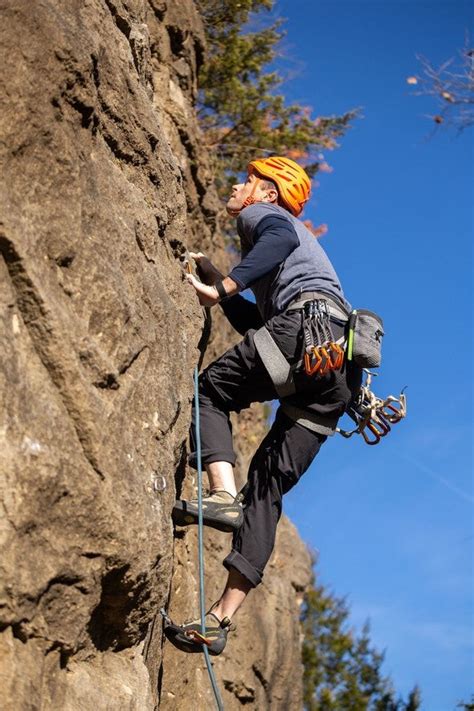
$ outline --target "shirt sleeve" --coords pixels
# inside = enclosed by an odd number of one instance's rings
[[[240,295],[236,295],[221,302],[221,306],[227,319],[235,330],[243,336],[250,328],[259,329],[263,324],[263,320],[258,310],[257,306]]]
[[[235,281],[242,290],[248,287],[283,262],[299,244],[299,239],[291,222],[282,215],[271,214],[261,219],[256,226],[253,233],[253,246],[242,260],[228,275]]]

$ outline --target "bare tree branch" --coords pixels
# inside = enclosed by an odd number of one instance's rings
[[[413,91],[413,95],[431,96],[435,99],[437,108],[436,113],[429,118],[436,124],[455,128],[460,132],[474,125],[474,48],[470,47],[467,36],[464,48],[458,54],[436,67],[425,56],[416,56],[421,65],[421,74],[407,78],[407,84],[418,87]]]

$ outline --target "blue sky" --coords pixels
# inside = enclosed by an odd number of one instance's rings
[[[297,488],[287,496],[285,510],[310,546],[319,552],[319,578],[339,596],[347,595],[355,626],[370,618],[372,639],[379,649],[386,649],[385,672],[392,676],[398,691],[405,695],[416,681],[421,685],[424,711],[449,711],[474,692],[473,617],[473,519],[474,497],[472,478],[472,345],[473,129],[458,136],[442,131],[430,137],[432,125],[425,115],[436,113],[432,99],[411,96],[405,79],[420,70],[415,54],[424,54],[437,64],[454,55],[463,46],[465,31],[470,28],[473,39],[473,3],[463,2],[277,0],[275,14],[285,16],[287,33],[278,67],[292,78],[282,87],[287,98],[314,107],[315,114],[328,115],[361,106],[363,115],[341,142],[341,149],[326,155],[334,173],[324,175],[304,216],[330,227],[322,242],[337,269],[349,300],[356,306],[370,308],[382,314],[386,328],[383,366],[375,388],[380,394],[397,393],[407,385],[408,415],[380,445],[370,448],[360,441],[330,440]]]

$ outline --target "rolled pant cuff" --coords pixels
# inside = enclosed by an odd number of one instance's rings
[[[246,578],[254,588],[262,582],[262,574],[255,568],[236,550],[232,550],[228,556],[224,559],[223,564],[227,569],[234,568]]]
[[[213,462],[220,461],[228,462],[235,467],[236,457],[235,453],[228,450],[217,451],[213,450],[204,450],[201,455],[203,465],[204,464],[209,464]],[[188,465],[197,470],[197,452],[191,452],[188,458]]]

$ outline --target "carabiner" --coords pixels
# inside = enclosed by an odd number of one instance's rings
[[[338,343],[331,341],[329,344],[329,352],[335,354],[332,361],[332,367],[335,371],[342,367],[344,359],[344,350]]]
[[[304,354],[304,359],[305,371],[307,375],[314,375],[318,371],[320,367],[322,362],[322,358],[315,347],[312,348]]]
[[[398,423],[403,417],[403,413],[402,413],[400,408],[396,408],[393,404],[389,403],[385,403],[382,408],[378,411],[392,424]]]
[[[322,363],[319,373],[322,377],[332,370],[332,362],[329,354],[325,343],[325,345],[317,347],[317,352],[321,359]]]
[[[381,430],[380,435],[382,437],[389,433],[391,430],[389,423],[381,413],[380,409],[377,409],[374,416],[373,415],[372,421],[376,426],[380,426]]]
[[[381,409],[385,417],[393,424],[397,423],[406,416],[406,397],[402,391],[399,398],[390,395],[385,400]]]
[[[368,421],[366,425],[360,430],[363,437],[365,441],[368,445],[377,445],[380,441],[381,437],[377,430],[373,427],[371,421]],[[370,430],[374,436],[374,439],[372,440],[369,438],[366,432],[366,427]]]

